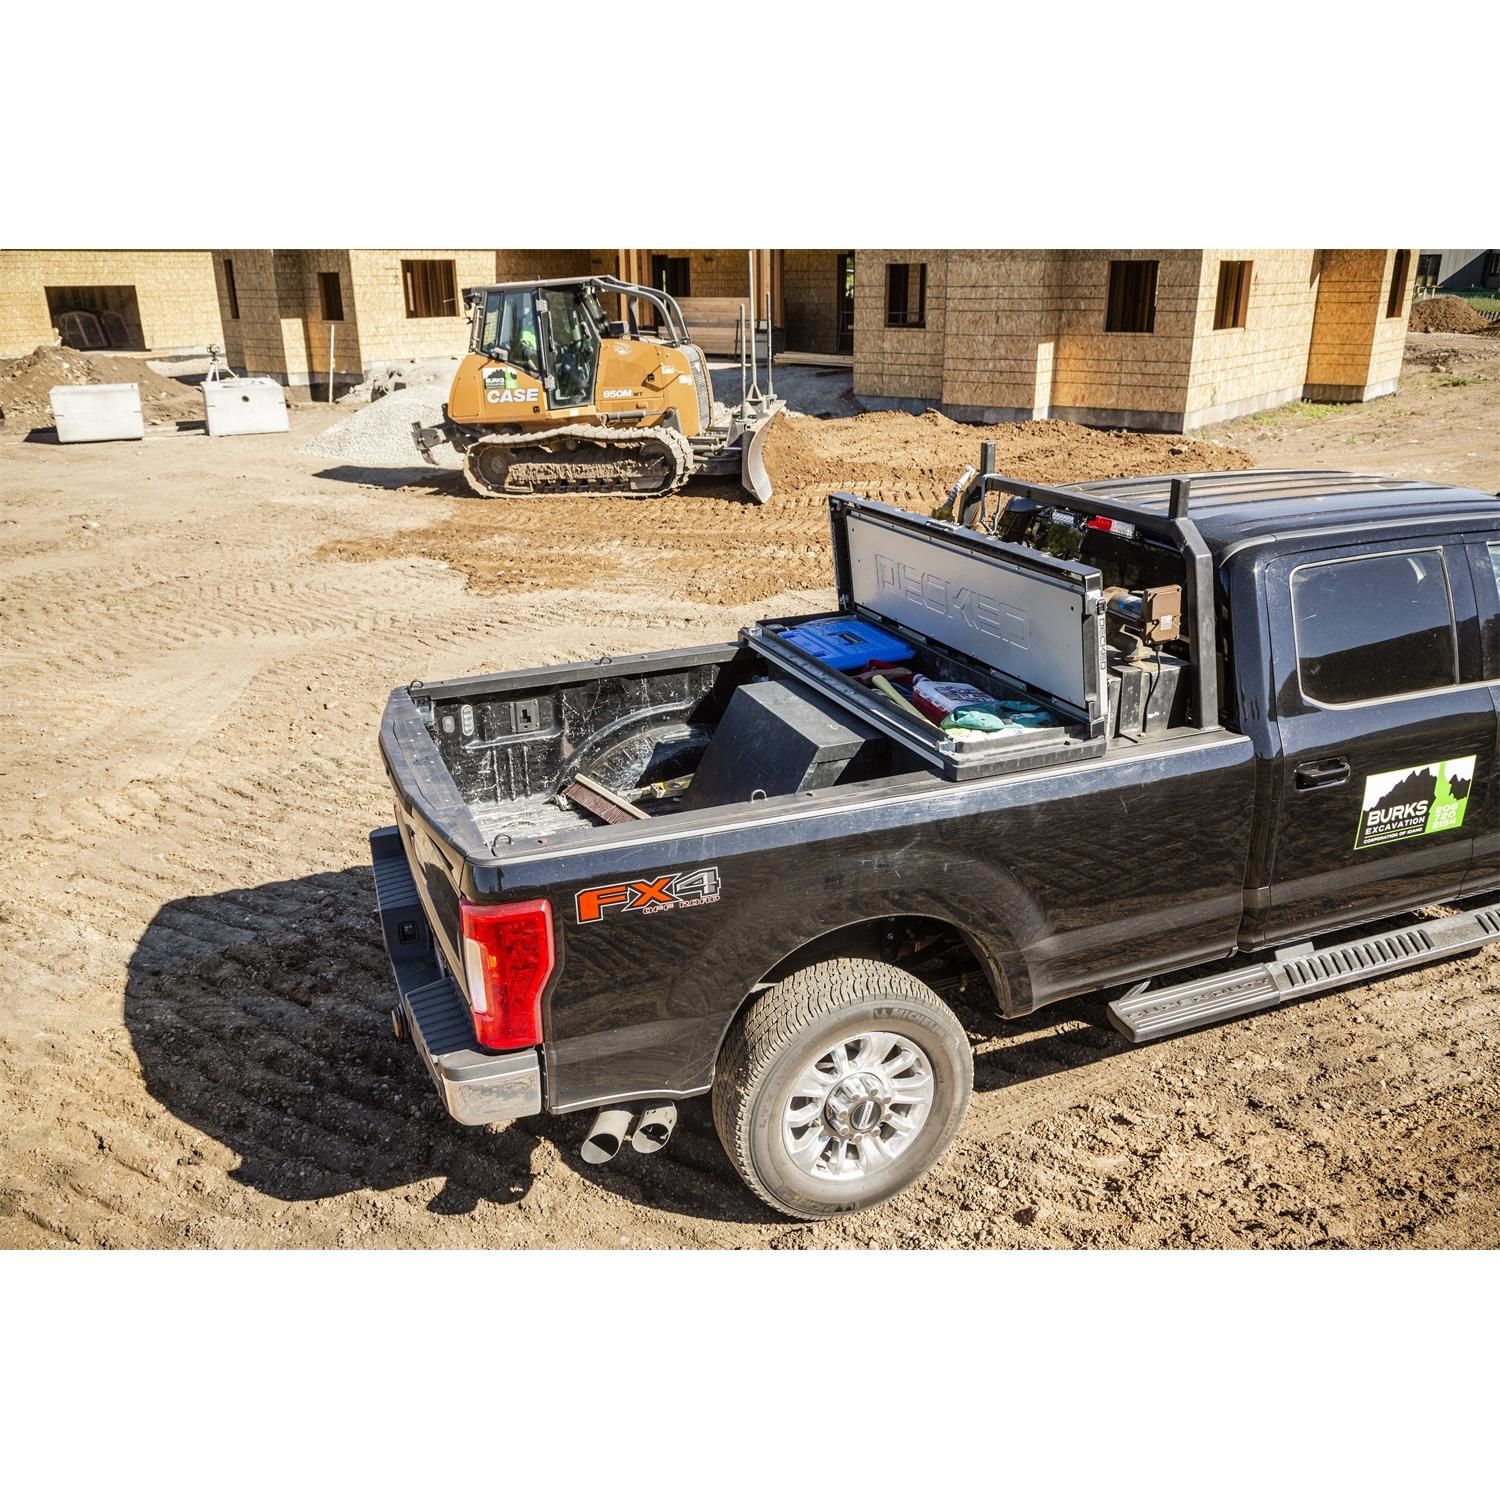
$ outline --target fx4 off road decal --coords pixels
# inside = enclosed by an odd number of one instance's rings
[[[654,914],[677,908],[698,906],[718,902],[720,895],[719,873],[716,867],[703,867],[698,869],[588,888],[575,894],[576,918],[580,925],[601,921],[608,914],[616,912]]]
[[[1462,825],[1474,775],[1475,756],[1467,756],[1366,777],[1360,823],[1353,847],[1360,849],[1458,828]]]

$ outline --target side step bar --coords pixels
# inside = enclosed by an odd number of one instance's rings
[[[1288,1000],[1469,951],[1500,940],[1500,902],[1447,917],[1431,919],[1331,947],[1315,948],[1310,942],[1277,950],[1270,962],[1155,990],[1140,985],[1108,1006],[1111,1024],[1132,1042],[1148,1042],[1269,1008]]]

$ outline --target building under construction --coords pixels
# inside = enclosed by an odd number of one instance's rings
[[[737,355],[739,308],[748,302],[753,264],[757,319],[764,319],[767,295],[775,348],[850,366],[853,395],[870,407],[937,408],[959,419],[990,421],[1053,417],[1106,426],[1181,431],[1297,400],[1362,401],[1396,390],[1416,265],[1416,250],[1127,250],[739,249],[536,250],[250,249],[185,252],[5,252],[0,255],[0,355],[15,356],[54,338],[159,352],[220,342],[235,369],[321,389],[353,385],[387,362],[462,354],[469,339],[462,293],[467,285],[598,273],[657,287],[677,298],[693,336],[710,357]]]

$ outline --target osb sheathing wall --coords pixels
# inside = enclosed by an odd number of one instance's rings
[[[907,249],[857,251],[854,326],[854,389],[860,396],[925,400],[937,403],[943,400],[943,379],[947,251]],[[886,266],[902,262],[927,264],[925,327],[886,327]]]
[[[858,252],[854,389],[863,397],[914,405],[931,401],[961,419],[994,420],[1052,416],[1087,422],[1181,430],[1284,403],[1307,393],[1326,399],[1361,399],[1395,387],[1407,317],[1384,318],[1391,254],[1272,249],[1095,251],[881,250]],[[1157,299],[1152,333],[1106,332],[1110,267],[1114,260],[1156,260]],[[927,264],[927,325],[921,329],[885,327],[886,268],[893,260]],[[1251,261],[1251,285],[1244,327],[1214,329],[1220,270],[1224,261]]]
[[[1395,250],[1385,252],[1386,261],[1379,294],[1376,299],[1377,323],[1372,343],[1367,389],[1372,394],[1378,391],[1394,391],[1398,385],[1413,298],[1418,250],[1410,247],[1407,252],[1407,269],[1397,314],[1393,317],[1387,317],[1387,301],[1395,265]]]
[[[642,254],[641,278],[649,283],[651,275],[651,256],[687,257],[689,261],[689,289],[686,295],[692,298],[735,298],[744,299],[748,298],[749,251],[745,249],[690,250],[686,249],[653,249]],[[757,300],[763,302],[764,288],[757,287]]]
[[[1395,251],[1342,249],[1321,252],[1320,296],[1312,332],[1306,379],[1307,393],[1312,400],[1357,399],[1395,389],[1400,370],[1415,275],[1416,251],[1409,251],[1407,274],[1397,317],[1386,316]]]
[[[1203,252],[1186,409],[1191,426],[1300,397],[1306,374],[1309,344],[1318,300],[1318,262],[1312,250],[1216,249]],[[1237,261],[1251,262],[1251,280],[1244,327],[1214,328],[1222,265]]]
[[[839,274],[840,252],[832,250],[785,250],[783,254],[782,284],[787,348],[804,352],[837,353],[837,326],[840,295]]]
[[[1099,413],[1119,413],[1139,420],[1144,414],[1181,414],[1186,408],[1199,297],[1203,252],[1198,250],[1129,250],[1063,251],[1060,296],[1061,317],[1051,397],[1052,415],[1084,420],[1099,420]],[[1149,334],[1106,332],[1110,263],[1115,260],[1154,260],[1158,261],[1155,331]]]
[[[1047,416],[1055,377],[1055,357],[1061,312],[1062,256],[1050,251],[948,251],[945,311],[947,342],[943,366],[943,403],[974,414],[1015,417]]]
[[[134,286],[146,349],[158,352],[199,349],[222,340],[212,261],[207,251],[196,250],[130,251],[0,250],[0,357],[15,358],[58,340],[48,309],[46,287]]]
[[[248,373],[272,375],[294,385],[327,381],[332,333],[332,368],[336,379],[354,382],[373,366],[402,359],[461,356],[468,347],[469,323],[462,299],[464,288],[496,282],[587,274],[591,252],[574,250],[377,250],[234,250],[213,252],[212,263],[229,364]],[[408,317],[402,266],[404,260],[453,262],[456,303],[452,315]],[[340,279],[343,319],[324,319],[319,272],[336,272]],[[240,316],[232,319],[223,261],[232,261]]]
[[[357,310],[360,349],[364,368],[385,361],[461,355],[467,349],[469,324],[462,297],[463,288],[496,281],[497,252],[493,250],[459,250],[380,249],[350,251],[354,306]],[[455,306],[453,314],[428,317],[407,317],[402,261],[453,261]]]

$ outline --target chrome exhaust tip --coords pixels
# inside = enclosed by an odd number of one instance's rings
[[[600,1111],[594,1120],[581,1148],[582,1160],[591,1165],[601,1165],[610,1161],[618,1154],[630,1132],[634,1110],[622,1107],[609,1107]]]
[[[665,1101],[643,1108],[630,1138],[631,1145],[638,1154],[652,1154],[664,1147],[670,1139],[677,1123],[677,1109],[675,1103]]]

